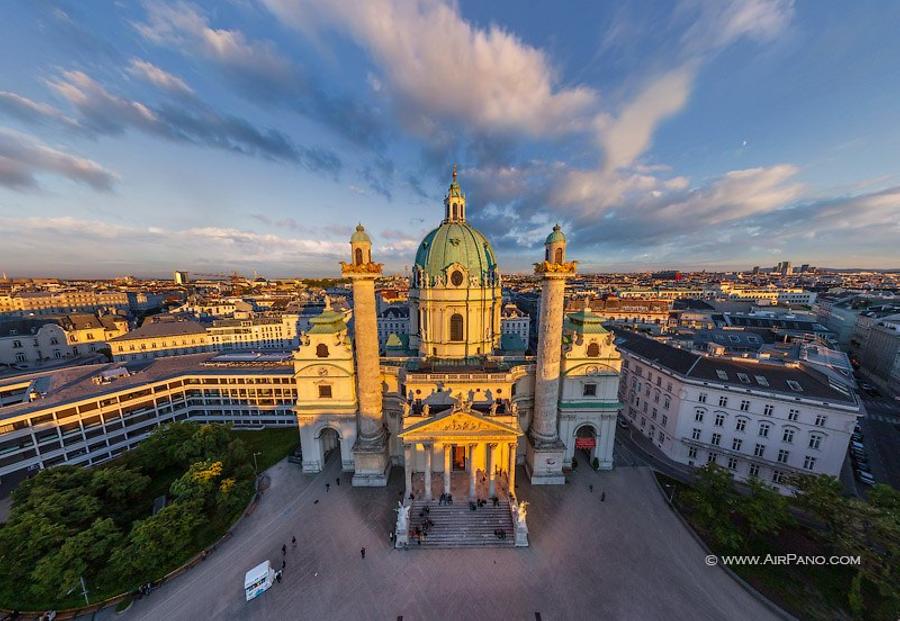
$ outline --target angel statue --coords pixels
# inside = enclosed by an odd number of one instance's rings
[[[398,501],[398,508],[394,510],[398,513],[397,532],[401,533],[407,531],[409,527],[409,513],[412,505],[404,506],[402,502]]]
[[[517,509],[518,513],[518,518],[517,520],[519,524],[526,524],[527,506],[528,505],[527,501],[522,501],[518,503]]]

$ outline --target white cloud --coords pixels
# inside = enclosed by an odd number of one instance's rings
[[[178,94],[192,94],[193,90],[180,78],[166,71],[147,61],[133,57],[127,70],[130,74],[149,82],[154,85],[167,91]]]
[[[64,177],[76,182],[85,184],[99,190],[110,190],[116,178],[115,174],[90,159],[81,157],[50,147],[31,135],[0,127],[0,185],[16,189],[36,188],[38,184],[36,177],[43,174],[52,174]]]
[[[620,114],[614,117],[604,114],[597,117],[596,124],[604,154],[604,170],[615,170],[632,164],[649,146],[654,132],[660,122],[680,111],[687,102],[695,73],[693,65],[685,65],[652,80],[641,90],[637,96],[624,107]]]
[[[286,23],[303,32],[308,32],[317,21],[347,33],[370,53],[380,70],[380,79],[389,83],[394,96],[405,106],[427,118],[451,118],[478,130],[523,133],[533,136],[560,135],[582,126],[587,112],[596,102],[596,93],[588,87],[560,87],[551,63],[544,53],[496,25],[484,29],[474,26],[462,18],[456,6],[433,0],[402,2],[391,0],[374,0],[363,3],[329,2],[307,2],[303,0],[263,0],[267,7]]]
[[[27,122],[45,123],[50,122],[57,123],[67,128],[76,129],[80,127],[78,122],[51,105],[34,101],[18,94],[6,91],[0,91],[0,109],[10,115]]]

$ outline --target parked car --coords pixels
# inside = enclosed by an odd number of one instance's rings
[[[851,453],[851,457],[852,461],[856,464],[868,464],[868,457],[864,454],[859,454]]]
[[[856,478],[861,482],[867,485],[875,485],[875,480],[871,473],[865,472],[861,472],[857,471]]]
[[[862,433],[853,433],[851,437],[852,440],[859,443],[863,443],[864,437]]]
[[[851,450],[856,449],[854,450],[864,451],[865,447],[863,443],[858,441],[852,440],[851,441],[850,446]]]

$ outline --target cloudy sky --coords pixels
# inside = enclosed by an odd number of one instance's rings
[[[840,267],[899,267],[900,256],[900,3],[685,0],[681,2],[505,2],[246,0],[211,2],[34,2],[0,5],[0,270],[13,275],[161,275],[179,269],[212,274],[236,270],[271,275],[335,275],[352,227],[361,220],[373,234],[376,258],[402,273],[423,235],[439,222],[451,164],[458,161],[470,219],[494,242],[505,272],[524,270],[541,255],[540,243],[555,222],[561,222],[584,271],[770,266],[780,260]]]

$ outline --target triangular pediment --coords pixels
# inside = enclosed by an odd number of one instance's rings
[[[487,436],[495,438],[507,438],[511,440],[523,434],[520,430],[510,425],[498,422],[471,411],[450,410],[446,413],[415,423],[398,434],[402,438],[409,440],[439,437],[469,437],[476,438],[482,436]]]

